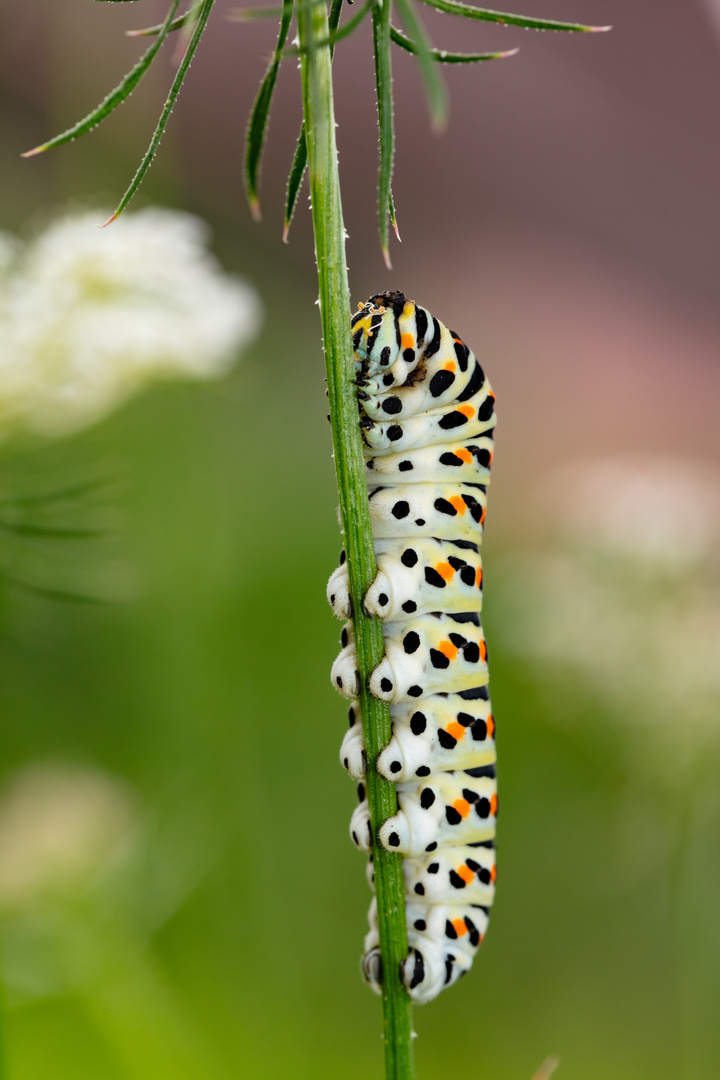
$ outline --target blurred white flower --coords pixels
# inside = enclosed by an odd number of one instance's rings
[[[253,288],[225,273],[207,249],[208,227],[197,217],[160,209],[149,209],[122,216],[106,230],[97,229],[101,213],[83,213],[58,221],[25,247],[0,234],[0,439],[19,433],[46,436],[64,435],[95,422],[146,383],[164,376],[206,378],[224,374],[236,358],[240,348],[253,338],[260,324],[260,302]]]
[[[95,880],[131,851],[138,839],[139,825],[137,806],[133,792],[120,781],[98,770],[56,763],[43,763],[27,767],[10,776],[0,797],[0,912],[18,911],[52,899],[82,895]]]
[[[720,580],[717,562],[720,534],[720,478],[711,466],[661,458],[617,459],[593,462],[554,473],[543,490],[547,512],[554,517],[555,540],[551,551],[511,556],[501,576],[498,628],[511,650],[534,661],[553,692],[560,714],[574,715],[572,674],[581,679],[594,698],[628,730],[649,734],[670,768],[689,762],[701,747],[720,740]]]

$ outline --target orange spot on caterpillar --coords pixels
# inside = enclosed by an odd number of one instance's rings
[[[452,496],[448,501],[455,509],[457,513],[461,516],[465,514],[466,508],[466,504],[461,496]]]
[[[452,566],[446,562],[442,562],[437,564],[434,568],[443,580],[450,581],[453,577],[455,572]]]
[[[483,572],[481,567],[478,567],[476,571],[476,587],[479,588],[482,586],[483,576]]]
[[[480,524],[483,525],[485,520],[486,514],[486,509],[487,508],[483,507],[481,513],[480,520]]]
[[[466,884],[470,884],[474,878],[474,873],[467,865],[463,864],[455,871],[458,875]]]
[[[449,361],[444,364],[444,369],[453,373],[456,369],[456,363],[453,361]]]
[[[498,798],[496,794],[492,794],[490,801],[490,810],[492,815],[495,816],[497,815],[498,803]]]
[[[453,807],[462,818],[467,817],[470,812],[471,807],[469,802],[463,798],[459,798],[453,803]],[[496,795],[492,797],[496,799]]]
[[[494,863],[490,870],[490,879],[491,883],[494,883],[497,877],[497,868]]]
[[[462,936],[468,932],[468,929],[464,920],[459,918],[452,921],[452,925],[458,937]]]
[[[454,455],[460,459],[467,464],[470,464],[472,461],[472,454],[465,448],[459,448],[453,451]]]
[[[452,721],[447,727],[446,730],[448,734],[458,741],[462,740],[465,734],[465,727],[456,721]]]
[[[441,641],[438,646],[438,650],[446,656],[450,660],[454,660],[459,652],[458,647],[454,645],[451,641]]]
[[[401,338],[401,345],[402,349],[413,349],[415,345],[414,336],[410,333],[404,333]]]
[[[478,644],[479,645],[480,657],[484,663],[487,659],[487,646],[485,640],[481,640]]]
[[[475,411],[474,407],[467,405],[463,405],[458,407],[456,411],[461,413],[469,419],[473,416]]]
[[[486,724],[487,732],[489,737],[492,738],[494,734],[495,730],[495,723],[494,718],[491,713],[487,719]]]

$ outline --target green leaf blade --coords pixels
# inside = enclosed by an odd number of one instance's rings
[[[288,244],[288,236],[294,214],[301,185],[307,164],[307,147],[304,121],[301,127],[287,184],[283,237],[283,242]]]
[[[44,143],[22,154],[23,158],[29,158],[47,150],[71,141],[87,133],[95,128],[129,96],[149,68],[162,45],[168,33],[180,0],[173,0],[165,20],[161,26],[156,39],[150,46],[118,86],[114,88],[90,114],[65,131]]]

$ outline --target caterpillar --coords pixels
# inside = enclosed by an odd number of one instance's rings
[[[459,336],[399,291],[373,295],[351,319],[359,412],[378,574],[363,599],[366,615],[382,619],[386,654],[368,681],[371,694],[390,704],[393,737],[377,759],[378,773],[397,784],[398,812],[379,828],[379,843],[403,856],[409,951],[400,973],[412,1000],[426,1003],[468,971],[486,931],[496,878],[494,838],[497,813],[495,730],[488,690],[488,654],[481,623],[483,571],[479,552],[493,449],[494,396],[479,362]],[[355,845],[372,856],[372,835],[364,779],[366,771],[347,568],[343,551],[340,565],[328,581],[327,596],[335,615],[344,620],[341,651],[332,668],[332,684],[349,700],[349,728],[341,746],[340,759],[357,784],[360,802],[351,819],[350,832]],[[372,899],[362,969],[369,986],[379,992],[382,975],[375,899]]]

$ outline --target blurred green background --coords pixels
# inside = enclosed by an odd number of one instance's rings
[[[252,280],[266,305],[264,331],[227,380],[156,387],[89,431],[5,464],[19,484],[80,475],[91,465],[121,478],[113,507],[121,522],[116,546],[78,545],[76,559],[112,579],[114,557],[130,568],[132,599],[106,606],[65,603],[5,591],[0,686],[6,792],[0,830],[33,855],[33,813],[2,823],[14,784],[46,793],[51,818],[79,790],[79,821],[98,816],[99,849],[70,879],[4,905],[5,1051],[12,1080],[226,1080],[381,1075],[379,1003],[362,985],[358,966],[369,898],[362,860],[346,836],[355,793],[336,760],[346,714],[327,677],[339,633],[323,591],[339,548],[310,232],[303,198],[289,250],[280,243],[282,187],[300,111],[293,71],[281,82],[267,163],[267,221],[251,228],[241,195],[240,138],[273,31],[225,24],[218,11],[139,204],[164,203],[207,217],[224,267]],[[486,548],[487,620],[500,766],[499,890],[488,938],[468,979],[416,1014],[418,1078],[529,1079],[548,1054],[558,1054],[562,1080],[708,1080],[720,1071],[720,902],[717,695],[696,724],[692,672],[672,730],[636,697],[612,696],[580,665],[536,655],[518,645],[512,619],[542,604],[517,584],[517,561],[562,548],[544,497],[552,465],[616,454],[671,454],[714,470],[718,461],[717,183],[720,56],[708,7],[666,2],[627,13],[618,1],[571,10],[558,0],[527,13],[616,23],[615,36],[581,42],[487,32],[481,47],[522,44],[524,53],[498,70],[452,74],[454,120],[444,143],[432,143],[411,68],[397,61],[399,166],[396,190],[403,240],[392,276],[380,264],[373,211],[375,142],[368,40],[348,42],[338,105],[354,301],[379,288],[401,287],[466,336],[498,389],[500,424]],[[86,112],[138,53],[120,31],[155,21],[162,6],[27,2],[4,5],[1,227],[23,234],[72,202],[111,206],[134,168],[171,75],[169,57],[106,129],[41,161],[20,162],[17,154]],[[598,588],[618,581],[638,631],[625,652],[624,680],[658,662],[642,645],[659,615],[695,603],[706,666],[718,663],[718,573],[711,542],[704,558],[652,571],[648,590],[632,587],[648,560],[605,554],[587,570]],[[710,483],[707,537],[719,536]],[[667,483],[667,517],[675,514],[677,483]]]

